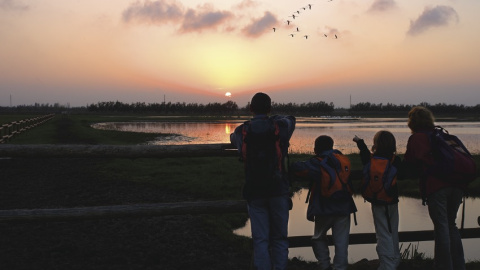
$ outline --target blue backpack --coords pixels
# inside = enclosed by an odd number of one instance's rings
[[[450,182],[465,184],[472,182],[477,176],[477,171],[476,164],[470,153],[459,138],[454,135],[448,133],[448,131],[439,126],[435,126],[434,131],[429,133],[432,146],[432,152],[435,163],[428,168],[428,173],[433,175],[440,179]]]

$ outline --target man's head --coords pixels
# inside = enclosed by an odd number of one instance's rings
[[[315,143],[314,150],[315,154],[320,154],[325,151],[332,150],[333,148],[334,143],[333,139],[329,136],[325,135],[320,135],[322,136],[317,137],[315,141]]]
[[[269,96],[267,94],[259,92],[254,95],[251,100],[250,107],[250,111],[257,115],[258,114],[266,114],[270,113],[271,109],[271,100]]]

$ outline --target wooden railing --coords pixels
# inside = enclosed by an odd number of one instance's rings
[[[46,209],[24,209],[0,210],[0,222],[33,222],[52,221],[118,218],[194,214],[210,214],[247,213],[246,201],[201,201],[193,202],[124,205],[87,207]],[[24,157],[37,158],[60,157],[103,157],[129,158],[144,157],[159,158],[172,157],[233,156],[237,154],[230,144],[211,144],[209,145],[155,146],[109,146],[71,145],[0,145],[0,157]],[[433,231],[405,231],[399,233],[399,242],[432,241],[434,236]],[[350,244],[369,244],[376,243],[375,233],[356,233],[350,235]],[[289,236],[290,248],[311,246],[311,236]],[[480,238],[480,228],[466,228],[461,231],[462,238]],[[480,216],[478,222],[480,227]]]
[[[29,130],[32,128],[42,124],[51,119],[56,115],[54,114],[50,114],[27,119],[16,121],[6,124],[0,125],[0,143],[5,143],[9,141],[12,137]]]

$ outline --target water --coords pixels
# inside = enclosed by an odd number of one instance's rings
[[[356,135],[364,139],[368,147],[372,146],[373,135],[382,128],[391,131],[396,137],[398,154],[404,153],[410,132],[406,124],[408,119],[398,118],[333,119],[327,118],[297,118],[296,129],[291,140],[290,153],[304,153],[313,154],[313,145],[315,138],[322,134],[331,136],[335,142],[335,148],[346,154],[358,153],[358,149],[352,139]],[[220,121],[218,122],[136,122],[98,123],[93,125],[94,128],[111,130],[115,130],[139,132],[173,134],[148,143],[155,145],[188,144],[230,143],[229,135],[242,121]],[[436,122],[451,133],[458,136],[472,153],[480,155],[480,122]]]
[[[433,230],[433,225],[429,217],[427,207],[422,205],[421,200],[405,197],[400,197],[399,208],[399,214],[400,218],[399,231],[408,231]],[[313,234],[314,223],[307,220],[306,215],[307,205],[304,201],[308,190],[302,190],[292,198],[294,206],[290,212],[289,227],[289,236],[301,236]],[[370,203],[365,203],[361,196],[355,196],[354,200],[358,209],[357,216],[358,225],[355,227],[352,215],[351,227],[351,233],[374,233],[374,226],[371,212]],[[349,245],[349,262],[353,263],[365,258],[370,259],[378,259],[375,248],[375,244]],[[478,228],[477,219],[479,215],[480,199],[470,198],[466,199],[465,220],[465,228]],[[477,249],[480,245],[480,239],[462,239],[465,252],[465,257],[467,261],[476,260],[480,260],[480,254]],[[289,251],[289,258],[300,257],[307,261],[316,261],[311,247],[306,247],[302,248],[291,248]],[[433,241],[424,241],[422,242],[415,242],[411,245],[418,245],[418,252],[424,252],[427,257],[433,258]],[[248,220],[245,227],[239,229],[234,232],[235,234],[251,237],[250,224]],[[460,227],[461,213],[461,207],[457,216],[457,223]],[[334,254],[333,247],[330,247],[331,256]],[[404,248],[408,246],[409,242],[403,243]]]

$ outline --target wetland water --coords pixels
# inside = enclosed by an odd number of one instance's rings
[[[381,129],[390,130],[396,137],[398,153],[404,153],[410,132],[407,126],[407,119],[399,118],[332,119],[328,118],[297,118],[296,128],[290,143],[290,153],[313,153],[313,141],[320,135],[329,135],[334,139],[336,148],[346,154],[357,153],[358,149],[352,139],[356,135],[364,139],[367,145],[371,147],[373,135]],[[94,128],[112,130],[153,133],[162,133],[171,135],[147,143],[157,145],[188,144],[229,143],[229,135],[242,121],[194,122],[153,122],[120,122],[98,123],[93,125]],[[480,155],[480,122],[436,122],[451,133],[458,136],[472,153]]]
[[[358,149],[352,139],[356,135],[365,139],[367,146],[371,147],[373,135],[379,130],[383,129],[391,131],[396,136],[398,152],[403,155],[410,132],[407,126],[407,119],[397,118],[338,119],[324,118],[297,118],[296,129],[291,140],[290,153],[313,153],[313,143],[316,137],[323,134],[331,136],[335,141],[335,147],[346,154],[358,153]],[[229,135],[243,121],[191,122],[144,122],[98,123],[93,126],[99,129],[171,134],[148,143],[156,145],[187,144],[229,143]],[[399,203],[400,219],[400,231],[432,230],[433,226],[428,215],[427,207],[421,205],[421,200],[403,197]],[[436,122],[451,133],[457,135],[473,154],[480,154],[480,122]],[[290,214],[289,235],[311,235],[313,231],[313,223],[306,220],[305,214],[307,206],[304,202],[306,192],[299,192],[294,198],[294,207]],[[370,207],[370,203],[365,203],[361,197],[356,197],[358,226],[354,226],[352,220],[351,233],[374,232]],[[376,259],[375,244],[353,245],[349,247],[349,261],[354,262],[363,258]],[[478,227],[476,220],[480,213],[480,199],[469,198],[466,203],[465,228]],[[466,260],[480,260],[478,249],[480,245],[480,239],[463,239]],[[311,248],[290,248],[290,257],[301,257],[307,260],[315,260]],[[411,243],[418,246],[418,251],[423,252],[428,256],[433,257],[433,241]],[[246,226],[236,231],[237,234],[250,236],[250,226],[248,221]],[[460,210],[457,221],[462,217]],[[403,243],[404,248],[409,243]]]
[[[433,230],[433,225],[429,217],[427,207],[422,205],[421,200],[407,197],[400,197],[399,208],[399,231],[410,231]],[[289,236],[301,236],[313,234],[314,223],[306,219],[307,204],[305,204],[306,195],[309,190],[302,190],[293,196],[293,208],[290,212],[289,225]],[[357,218],[357,226],[354,225],[353,216],[351,216],[351,233],[374,233],[374,226],[371,212],[370,203],[364,201],[361,196],[355,196],[354,200],[358,210],[356,214]],[[375,244],[349,245],[349,263],[356,262],[364,258],[370,259],[377,259]],[[465,217],[465,228],[473,228],[478,227],[477,218],[480,214],[478,210],[480,207],[480,199],[476,198],[467,198],[466,202]],[[466,261],[480,260],[480,254],[477,249],[480,247],[480,239],[462,239]],[[297,257],[301,257],[305,260],[310,261],[316,261],[311,247],[306,247],[302,248],[290,248],[289,253],[290,258]],[[424,241],[422,242],[412,242],[411,244],[417,246],[419,252],[424,252],[427,257],[433,258],[433,241]],[[250,226],[249,220],[244,227],[233,232],[237,234],[251,237]],[[460,228],[462,212],[460,207],[457,218],[457,224]],[[409,242],[404,242],[402,252],[409,244]],[[330,255],[334,254],[333,247],[330,247]],[[328,234],[332,234],[330,230]]]

